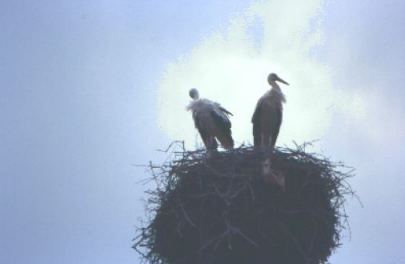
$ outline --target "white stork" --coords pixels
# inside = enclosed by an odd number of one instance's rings
[[[200,99],[199,94],[197,89],[193,88],[188,92],[193,101],[187,106],[187,110],[191,110],[195,126],[197,128],[207,150],[216,150],[218,146],[217,139],[225,149],[232,149],[234,144],[231,131],[231,123],[228,116],[232,114],[217,103],[206,99]]]
[[[282,122],[282,116],[283,108],[282,104],[286,102],[285,97],[276,81],[289,85],[286,81],[283,80],[274,73],[270,73],[268,77],[268,81],[272,89],[266,92],[259,100],[257,104],[252,118],[253,128],[254,144],[255,148],[260,147],[269,147],[273,149],[275,145],[279,132],[280,127]]]

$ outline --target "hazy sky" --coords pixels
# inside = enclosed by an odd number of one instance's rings
[[[202,95],[218,101],[234,113],[234,131],[237,142],[251,142],[249,120],[255,101],[267,88],[265,79],[268,72],[275,71],[292,84],[284,89],[287,97],[286,119],[281,132],[280,145],[320,138],[316,148],[336,160],[341,160],[357,169],[357,176],[350,181],[364,203],[364,209],[353,198],[348,205],[351,227],[351,238],[346,234],[343,244],[330,259],[333,264],[354,263],[405,263],[403,247],[405,209],[402,203],[405,199],[405,166],[402,160],[405,153],[405,90],[402,86],[405,80],[405,1],[296,0],[228,1],[117,1],[17,1],[0,1],[0,263],[33,264],[62,263],[139,263],[139,257],[131,248],[138,218],[144,215],[142,199],[147,186],[138,183],[147,174],[130,164],[164,160],[164,156],[154,150],[165,147],[174,139],[186,139],[190,147],[194,147],[196,135],[190,115],[184,107],[189,101],[187,92],[190,87],[198,87]]]

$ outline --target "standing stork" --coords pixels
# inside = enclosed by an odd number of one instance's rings
[[[282,104],[286,102],[285,97],[276,81],[289,85],[286,81],[283,80],[274,73],[270,73],[267,80],[270,85],[272,89],[266,92],[259,100],[256,106],[252,119],[253,126],[254,146],[255,148],[262,147],[269,147],[273,150],[278,136],[280,127],[282,122],[282,116],[283,108]]]
[[[199,94],[197,89],[193,88],[188,92],[193,101],[187,106],[187,110],[191,110],[195,126],[197,128],[207,150],[216,150],[218,146],[217,139],[225,149],[232,149],[234,145],[231,130],[231,123],[228,116],[233,114],[231,113],[217,103],[206,99],[200,99]]]

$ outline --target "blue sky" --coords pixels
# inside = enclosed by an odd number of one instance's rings
[[[292,83],[287,95],[286,111],[296,114],[294,106],[301,104],[296,95],[304,96],[315,91],[339,96],[340,100],[331,100],[331,109],[323,105],[303,113],[311,116],[308,120],[322,120],[323,125],[306,131],[301,140],[320,138],[319,149],[336,160],[342,160],[357,168],[357,176],[351,182],[365,204],[363,208],[354,200],[349,200],[351,239],[347,235],[343,245],[331,258],[331,263],[405,263],[405,254],[402,249],[402,238],[405,234],[402,222],[405,212],[401,203],[405,198],[404,166],[402,160],[404,153],[404,83],[405,53],[401,50],[405,45],[405,3],[401,1],[326,1],[308,0],[308,13],[301,15],[299,7],[291,16],[279,16],[284,4],[294,6],[298,1],[261,1],[277,8],[265,10],[259,21],[248,21],[250,42],[238,41],[245,46],[234,46],[232,40],[239,38],[249,9],[257,1],[103,1],[0,1],[0,125],[0,263],[139,263],[138,255],[130,248],[138,218],[144,215],[143,202],[145,186],[137,182],[147,174],[130,164],[162,160],[164,156],[154,150],[167,146],[179,124],[168,127],[162,123],[162,109],[177,117],[176,106],[170,107],[172,101],[183,109],[189,98],[181,96],[191,84],[179,74],[186,67],[192,74],[202,55],[210,56],[225,48],[233,56],[249,63],[254,53],[253,66],[265,56],[284,73],[280,75]],[[316,28],[321,34],[308,35],[317,41],[304,57],[295,57],[295,65],[309,65],[313,76],[306,78],[299,76],[300,69],[283,62],[291,50],[276,45],[284,35],[271,26],[276,17],[278,25],[286,24],[286,31],[302,21],[310,24],[303,30]],[[226,103],[225,91],[217,94],[209,90],[209,81],[226,83],[230,74],[224,74],[224,78],[204,80],[204,76],[195,80],[210,98]],[[292,117],[285,123],[284,140],[286,144],[299,135],[291,132],[300,121]],[[178,139],[196,138],[191,119],[186,119],[184,134],[175,134]],[[262,32],[276,32],[278,37],[267,36]],[[250,140],[241,131],[239,141]],[[285,57],[277,57],[273,50],[279,50]],[[298,39],[296,44],[307,43]],[[259,87],[258,93],[266,89]]]

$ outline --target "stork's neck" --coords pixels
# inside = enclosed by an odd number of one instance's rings
[[[274,81],[270,81],[269,84],[270,84],[272,88],[268,93],[269,96],[273,98],[275,98],[276,101],[281,103],[285,103],[286,101],[285,96],[281,90],[280,86]]]
[[[280,86],[274,81],[270,81],[269,83],[272,88],[273,89],[281,92]]]

